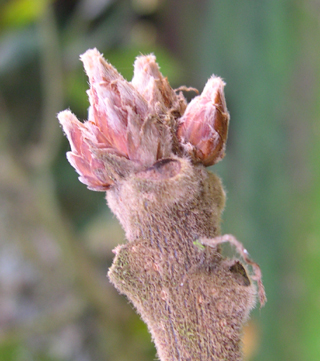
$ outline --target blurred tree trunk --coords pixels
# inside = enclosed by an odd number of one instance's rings
[[[290,153],[292,166],[291,171],[293,203],[292,225],[290,233],[290,257],[287,262],[287,270],[294,265],[294,272],[287,273],[286,284],[286,290],[292,300],[291,307],[286,309],[286,330],[288,347],[291,352],[291,360],[318,360],[320,353],[320,314],[319,310],[320,298],[320,264],[319,260],[320,254],[320,122],[320,107],[319,103],[320,87],[320,69],[319,64],[320,48],[319,43],[320,25],[319,21],[320,13],[319,3],[312,1],[305,1],[299,4],[298,31],[296,38],[296,44],[297,54],[295,71],[290,90],[291,102],[288,119],[290,127]]]

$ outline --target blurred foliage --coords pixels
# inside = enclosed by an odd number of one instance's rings
[[[42,16],[45,10],[48,5],[48,1],[40,0],[16,0],[14,1],[9,1],[2,7],[1,16],[1,22],[3,26],[8,28],[13,27],[25,26],[35,21]]]
[[[122,230],[107,208],[103,194],[90,192],[77,179],[76,174],[64,157],[68,147],[56,120],[56,113],[68,107],[81,119],[85,119],[88,105],[85,90],[89,87],[78,56],[88,48],[97,47],[128,80],[132,77],[134,57],[142,53],[153,52],[173,88],[183,84],[201,89],[212,72],[221,76],[227,81],[226,93],[231,122],[226,159],[212,169],[222,176],[229,195],[222,230],[234,234],[244,243],[254,259],[261,265],[268,298],[265,308],[255,311],[245,331],[246,360],[318,360],[320,352],[320,131],[320,46],[320,7],[316,0],[289,1],[179,0],[142,0],[122,1],[100,0],[8,0],[0,3],[0,291],[0,360],[48,360],[52,361],[151,360],[156,355],[145,326],[124,299],[115,292],[105,277],[112,260],[112,248],[125,240]]]

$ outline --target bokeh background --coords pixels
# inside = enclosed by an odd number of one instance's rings
[[[123,232],[105,204],[104,194],[91,192],[77,180],[77,175],[64,156],[69,147],[56,118],[56,112],[69,107],[81,119],[86,119],[88,103],[85,91],[89,87],[78,56],[88,48],[97,47],[127,79],[131,79],[133,59],[139,54],[154,53],[164,75],[168,77],[173,88],[182,85],[197,87],[201,91],[207,79],[214,73],[223,77],[227,83],[226,94],[231,119],[226,158],[212,169],[223,178],[228,197],[223,226],[224,233],[233,233],[244,243],[253,258],[261,265],[268,301],[264,308],[255,310],[245,330],[245,360],[317,361],[320,356],[320,6],[319,0],[140,0],[122,1],[100,0],[12,0],[0,2],[0,347],[0,361],[91,361],[154,360],[155,351],[146,328],[124,297],[117,294],[106,277],[116,245],[125,241]]]

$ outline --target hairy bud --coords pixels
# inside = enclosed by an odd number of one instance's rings
[[[201,95],[194,98],[187,107],[186,111],[180,120],[180,124],[178,130],[178,136],[185,150],[194,160],[202,163],[206,166],[213,165],[223,158],[224,154],[227,136],[229,120],[229,115],[227,109],[223,90],[225,83],[218,77],[212,76],[208,81]]]

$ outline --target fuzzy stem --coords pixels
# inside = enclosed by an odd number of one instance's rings
[[[127,183],[108,192],[108,200],[111,208],[118,207],[120,198],[122,206],[130,210],[130,220],[119,217],[127,232],[127,236],[130,242],[115,249],[116,257],[109,273],[109,278],[119,291],[127,296],[147,324],[157,347],[158,355],[162,361],[211,360],[221,360],[238,361],[242,359],[240,336],[243,322],[247,319],[249,310],[254,306],[255,290],[240,262],[223,258],[217,247],[213,248],[201,245],[197,236],[212,238],[219,234],[219,210],[223,203],[223,193],[219,179],[202,169],[194,171],[199,180],[198,187],[189,197],[191,201],[188,205],[183,202],[173,202],[172,207],[164,209],[161,203],[146,202],[141,209],[136,203],[136,208],[131,208],[129,199],[123,200]],[[178,193],[172,192],[171,197],[176,198]],[[124,213],[124,208],[119,212]]]

